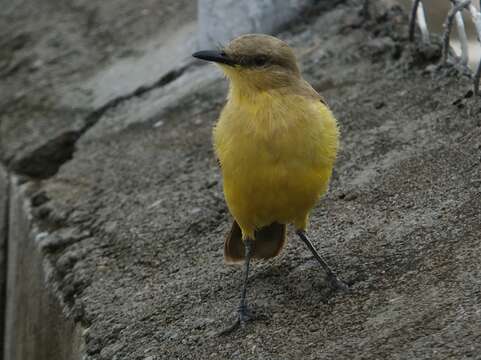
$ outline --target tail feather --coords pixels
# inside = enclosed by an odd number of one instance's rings
[[[240,228],[236,221],[234,221],[230,231],[227,235],[224,241],[224,261],[228,264],[233,264],[238,263],[244,260],[245,254],[242,237],[242,233]]]
[[[260,259],[267,259],[279,255],[285,243],[286,237],[286,224],[273,223],[258,230],[255,233],[253,253],[253,258]],[[234,221],[232,227],[225,240],[224,245],[224,259],[226,263],[231,264],[242,262],[245,257],[245,253],[241,230],[236,221]]]

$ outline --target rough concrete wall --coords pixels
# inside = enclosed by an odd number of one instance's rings
[[[7,238],[8,226],[8,213],[9,191],[9,184],[7,172],[1,164],[0,166],[0,359],[2,359],[4,350],[4,331],[5,309],[6,281]]]
[[[13,179],[10,192],[10,198],[8,244],[8,272],[7,285],[4,360],[81,360],[81,329],[80,325],[65,317],[58,300],[44,283],[45,271],[43,264],[44,259],[34,241],[35,234],[30,223],[28,202],[25,196],[25,186],[19,185],[18,179]]]
[[[37,178],[44,178],[53,175],[61,164],[70,159],[77,139],[108,109],[115,106],[119,100],[139,96],[148,89],[169,80],[173,74],[169,72],[182,65],[190,56],[195,41],[195,1],[185,0],[153,0],[98,2],[60,3],[55,0],[11,1],[2,14],[4,20],[0,22],[0,80],[0,161],[15,172]]]
[[[352,288],[349,294],[332,293],[311,254],[291,235],[283,254],[270,262],[253,264],[248,300],[266,319],[248,324],[244,330],[220,339],[215,333],[231,322],[238,300],[241,272],[222,263],[222,241],[231,222],[223,199],[221,181],[210,143],[212,126],[223,104],[227,85],[219,71],[210,65],[170,63],[162,67],[162,75],[143,69],[131,85],[129,75],[118,78],[119,73],[154,62],[162,52],[180,49],[147,47],[134,36],[144,24],[115,26],[119,20],[133,23],[152,0],[140,1],[102,1],[106,9],[96,9],[77,24],[88,35],[72,44],[87,49],[72,57],[34,69],[23,66],[22,57],[36,56],[28,41],[25,49],[12,51],[17,70],[6,77],[6,84],[35,89],[16,102],[10,92],[4,91],[11,106],[0,104],[1,155],[14,154],[33,140],[32,156],[50,139],[36,136],[34,113],[50,118],[45,130],[56,127],[63,134],[76,116],[89,127],[75,134],[75,151],[57,173],[40,183],[30,178],[36,192],[20,195],[10,211],[19,219],[11,237],[24,239],[11,249],[11,258],[30,262],[31,269],[10,263],[28,289],[9,289],[9,304],[22,294],[21,306],[31,307],[32,329],[17,321],[17,342],[13,321],[23,315],[13,311],[9,318],[9,344],[20,353],[22,340],[30,351],[45,342],[44,315],[64,324],[62,313],[71,313],[76,322],[84,324],[85,359],[99,360],[218,359],[434,359],[469,359],[480,353],[479,330],[479,259],[481,255],[479,222],[481,128],[478,99],[463,97],[470,84],[452,68],[445,72],[434,67],[437,51],[423,52],[406,42],[405,19],[394,7],[373,13],[369,21],[359,15],[360,3],[350,2],[304,19],[278,35],[292,45],[299,57],[305,78],[323,95],[341,124],[342,146],[329,193],[312,212],[310,229],[313,240]],[[55,33],[61,38],[67,34],[59,1],[24,0],[17,10],[37,14],[27,18],[27,30],[39,35]],[[117,14],[118,6],[123,11],[106,26],[121,32],[126,44],[114,48],[108,60],[86,68],[69,68],[106,51],[96,34],[103,30],[96,14]],[[47,235],[40,237],[41,253],[25,237],[28,228],[18,213],[26,195],[36,201],[27,218]],[[39,306],[28,288],[40,291],[45,270],[49,270],[48,293],[54,288],[62,306]],[[42,17],[60,20],[46,32],[30,30]],[[149,40],[172,34],[175,26],[160,31]],[[174,11],[165,11],[178,26],[184,25]],[[54,343],[65,335],[56,331],[47,337]],[[23,164],[40,157],[21,155]],[[46,47],[54,58],[64,52]],[[61,76],[64,66],[71,70],[71,76]],[[179,1],[164,1],[162,5],[178,6]],[[50,304],[49,295],[40,296],[42,303]],[[78,13],[69,14],[68,19],[83,19]],[[1,32],[14,37],[20,29]],[[49,86],[34,88],[46,78]],[[73,100],[82,106],[72,110]],[[74,332],[68,322],[65,333]],[[36,8],[50,3],[51,9]]]
[[[285,1],[267,0],[248,0],[244,1],[232,0],[223,1],[215,0],[198,0],[198,46],[202,49],[218,48],[219,44],[224,44],[236,36],[247,33],[272,33],[297,16],[307,7],[316,3],[312,0],[289,0]]]

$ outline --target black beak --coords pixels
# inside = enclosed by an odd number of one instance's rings
[[[226,54],[222,51],[208,50],[206,51],[201,51],[195,52],[192,56],[199,59],[218,63],[224,64],[232,66],[236,64],[237,63]]]

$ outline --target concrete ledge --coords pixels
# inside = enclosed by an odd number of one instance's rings
[[[0,165],[0,320],[2,324],[4,324],[5,316],[5,303],[6,281],[6,261],[8,222],[8,190],[9,186],[8,181],[8,176],[6,170]],[[2,358],[3,350],[4,331],[4,327],[0,326],[0,358]]]
[[[336,270],[352,286],[349,294],[332,293],[326,283],[325,275],[311,258],[310,252],[292,237],[282,255],[272,261],[253,264],[248,301],[266,317],[223,339],[215,335],[233,319],[242,277],[240,270],[223,265],[221,244],[231,221],[222,194],[220,174],[211,148],[211,130],[225,96],[225,85],[215,67],[194,65],[173,71],[154,87],[149,83],[128,95],[122,94],[96,115],[96,123],[78,140],[74,155],[52,178],[23,184],[5,174],[0,189],[0,202],[10,218],[1,225],[8,231],[7,359],[157,360],[162,359],[393,359],[472,358],[481,352],[479,341],[479,260],[481,256],[479,199],[481,192],[478,152],[481,136],[477,102],[463,96],[468,87],[466,79],[441,74],[413,45],[406,42],[404,17],[397,7],[374,11],[386,1],[370,6],[371,21],[359,16],[360,6],[346,2],[278,34],[297,50],[304,75],[325,98],[342,125],[342,147],[329,193],[312,213],[310,233]],[[154,59],[146,52],[142,65]],[[124,62],[112,74],[128,67]]]
[[[29,205],[25,196],[27,185],[21,185],[18,178],[12,177],[10,188],[10,198],[8,242],[8,259],[4,359],[9,360],[24,360],[28,359],[45,360],[81,359],[81,326],[64,316],[58,301],[45,285],[44,280],[45,275],[42,263],[42,256],[33,239],[29,214]],[[0,181],[0,188],[5,179],[5,175]]]

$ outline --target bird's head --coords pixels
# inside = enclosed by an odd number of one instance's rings
[[[233,40],[226,46],[218,50],[214,50],[200,51],[193,54],[194,57],[204,60],[214,62],[220,66],[226,75],[231,81],[234,86],[247,87],[253,90],[263,91],[275,88],[286,86],[300,78],[300,73],[295,55],[289,46],[283,41],[271,36],[262,34],[248,34],[239,37]]]

